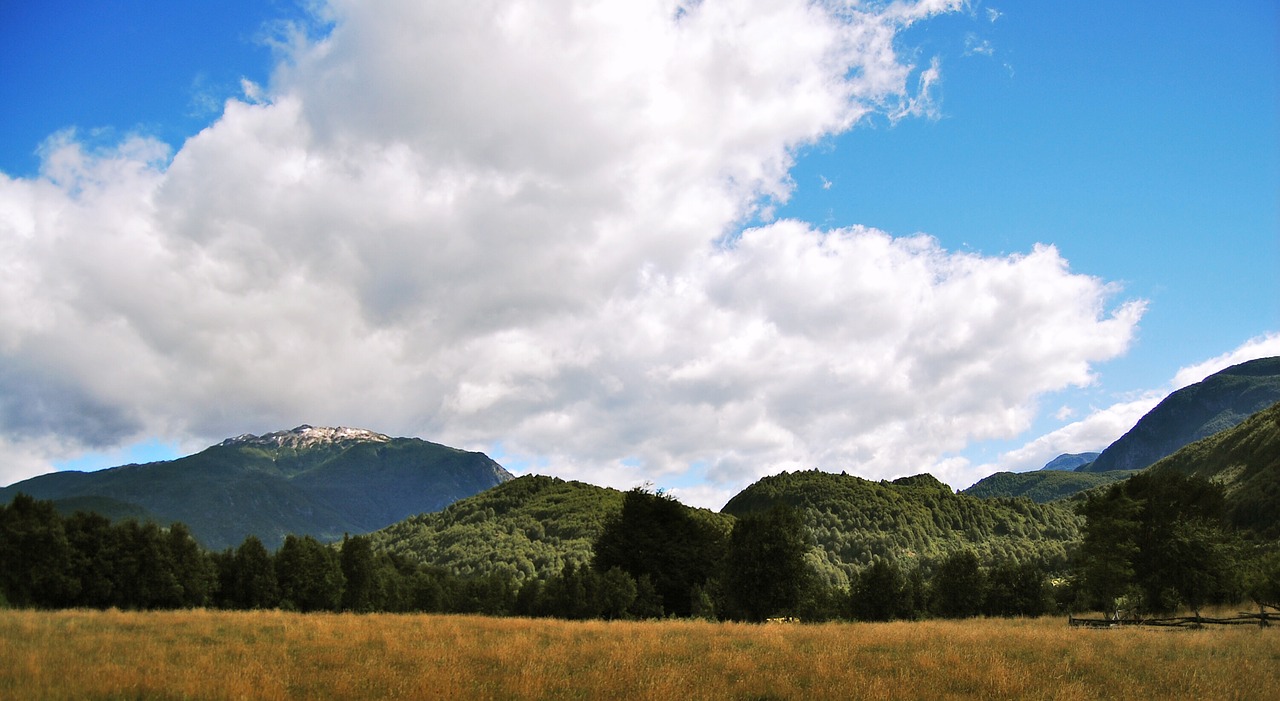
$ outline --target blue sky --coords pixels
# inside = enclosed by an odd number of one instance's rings
[[[384,17],[339,3],[319,17],[290,2],[0,2],[0,163],[15,219],[37,224],[1,232],[31,284],[2,297],[0,381],[12,398],[0,416],[0,449],[16,465],[12,479],[54,467],[86,469],[185,453],[229,435],[335,422],[497,452],[509,463],[607,483],[675,485],[687,500],[712,505],[761,473],[816,465],[876,477],[934,469],[959,488],[996,469],[1030,469],[1047,451],[1091,448],[1195,373],[1277,349],[1280,311],[1280,10],[1273,2],[1182,3],[975,3],[902,21],[887,10],[866,20],[892,29],[893,66],[868,61],[854,48],[840,58],[860,67],[857,97],[843,107],[812,106],[740,65],[819,70],[793,49],[813,37],[800,15],[760,23],[777,31],[727,36],[710,1],[676,32],[667,24],[620,35],[613,48],[561,17],[485,16],[443,6],[385,7]],[[770,269],[773,242],[792,235],[818,249],[847,236],[826,286],[839,288],[879,246],[860,226],[895,240],[884,266],[930,260],[936,282],[973,255],[975,286],[1047,243],[1066,264],[1002,283],[1047,301],[957,321],[952,340],[995,320],[1081,304],[1060,323],[1028,324],[1036,337],[1063,333],[1063,353],[993,340],[987,357],[1046,364],[1044,374],[1010,388],[963,342],[949,357],[975,355],[972,367],[923,352],[907,373],[961,389],[930,401],[967,416],[919,418],[920,388],[881,386],[869,378],[893,375],[899,347],[829,334],[794,320],[875,317],[874,293],[826,302],[823,287],[804,287],[806,248]],[[134,246],[142,230],[150,242],[138,250],[196,257],[209,267],[180,271],[157,302],[129,291],[165,267],[72,260],[90,239]],[[624,75],[647,75],[651,91],[627,94],[596,67],[556,63],[559,45],[573,45]],[[279,178],[236,192],[225,174],[275,172],[295,178],[255,211],[253,197]],[[497,171],[514,183],[534,172],[540,188],[480,195],[456,185]],[[837,398],[800,400],[834,384],[848,401],[901,405],[902,416],[878,423]],[[148,224],[73,228],[47,213],[71,207],[90,223],[127,210]],[[699,68],[698,30],[737,48],[712,72]],[[471,294],[468,279],[436,284],[458,271],[429,256],[447,249],[464,270],[493,269],[494,278]],[[927,338],[949,307],[893,309],[921,320],[897,338]],[[279,202],[338,202],[333,232]],[[759,229],[728,259],[702,245],[745,225]],[[690,323],[704,323],[709,354],[674,339]],[[312,173],[342,163],[314,181],[281,164],[305,151]],[[735,85],[747,107],[721,113],[716,94]],[[260,271],[251,263],[302,251],[287,270]],[[873,372],[846,367],[846,351],[881,359]],[[115,162],[138,163],[137,183],[111,180]],[[349,202],[322,190],[336,181],[370,196]],[[125,145],[139,136],[168,153],[136,157]],[[669,46],[689,51],[676,71],[656,63]],[[650,335],[620,342],[617,325],[635,320]],[[631,151],[597,117],[650,148]],[[44,182],[67,199],[56,207],[35,194]],[[902,243],[918,233],[931,238],[933,254]],[[802,368],[770,374],[798,357],[831,376]],[[943,299],[924,274],[919,300]],[[743,216],[774,197],[773,216]],[[795,158],[781,174],[769,170],[781,153]],[[405,166],[407,176],[379,179],[379,169]],[[626,24],[601,18],[595,35]],[[458,203],[445,215],[426,201]],[[77,355],[77,338],[101,351]],[[418,184],[393,197],[391,182]],[[563,273],[586,260],[591,273]]]

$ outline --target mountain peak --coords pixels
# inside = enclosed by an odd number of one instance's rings
[[[389,436],[365,429],[345,427],[318,427],[304,424],[290,430],[278,431],[261,435],[245,434],[224,440],[220,445],[224,446],[243,445],[251,445],[283,448],[302,449],[317,445],[338,443],[348,441],[387,442],[391,440]]]

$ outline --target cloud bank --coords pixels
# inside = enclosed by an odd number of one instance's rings
[[[929,114],[941,66],[895,46],[902,29],[963,4],[937,1],[859,6],[794,1],[363,3],[334,0],[318,11],[326,33],[290,33],[269,86],[250,85],[210,126],[175,150],[141,136],[95,151],[64,131],[44,144],[42,173],[31,180],[0,175],[0,462],[5,483],[49,469],[47,461],[151,438],[199,447],[226,437],[307,423],[358,426],[494,452],[519,467],[611,484],[683,484],[689,500],[710,503],[766,473],[813,466],[878,478],[922,471],[973,440],[1015,436],[1029,426],[1039,394],[1092,382],[1091,364],[1125,352],[1144,307],[1097,278],[1074,272],[1053,245],[1002,257],[947,251],[926,234],[898,238],[863,226],[827,231],[801,221],[770,221],[770,206],[787,199],[796,150],[852,128],[875,114],[889,120]]]

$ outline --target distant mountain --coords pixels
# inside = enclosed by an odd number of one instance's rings
[[[1054,471],[1070,471],[1075,470],[1091,463],[1096,460],[1100,453],[1096,452],[1087,452],[1076,454],[1063,454],[1058,456],[1042,467],[1041,470]]]
[[[419,514],[377,531],[370,536],[374,548],[466,576],[502,573],[521,581],[529,577],[540,578],[560,572],[567,561],[579,567],[591,562],[593,545],[607,522],[621,511],[624,493],[618,490],[545,476],[530,475],[518,477],[474,496],[459,501],[438,512]]]
[[[1050,470],[1046,468],[1041,470],[1020,473],[1002,472],[991,475],[959,493],[982,498],[1009,497],[1026,497],[1037,503],[1045,503],[1071,496],[1082,491],[1124,479],[1137,472],[1126,470],[1096,473],[1065,470]]]
[[[809,560],[831,585],[846,585],[850,575],[871,563],[874,557],[891,556],[903,561],[936,559],[960,548],[972,549],[982,560],[1035,558],[1057,565],[1065,561],[1067,545],[1079,539],[1080,519],[1068,505],[1037,504],[1026,498],[1002,498],[984,499],[955,493],[929,474],[878,482],[814,470],[765,477],[731,499],[722,511],[738,518],[782,503],[801,510],[816,546]]]
[[[257,535],[270,549],[279,545],[286,534],[311,535],[324,540],[373,531],[418,513],[433,511],[511,479],[511,474],[484,454],[459,450],[413,438],[395,438],[361,429],[302,426],[284,432],[234,437],[193,455],[171,461],[117,467],[94,472],[65,471],[43,475],[0,489],[0,500],[7,503],[19,492],[60,503],[107,504],[113,516],[136,509],[162,523],[183,521],[205,548],[217,550],[237,545],[248,535]]]
[[[1237,426],[1191,444],[1151,466],[1150,472],[1172,471],[1206,478],[1224,485],[1227,517],[1236,527],[1251,530],[1263,538],[1273,541],[1280,537],[1280,402],[1256,413]]]
[[[1143,469],[1188,444],[1237,425],[1248,417],[1280,400],[1280,357],[1271,357],[1247,362],[1225,369],[1197,383],[1183,388],[1169,395],[1147,414],[1127,433],[1108,447],[1091,463],[1080,470],[1090,472]]]

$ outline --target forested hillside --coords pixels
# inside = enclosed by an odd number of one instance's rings
[[[608,521],[620,512],[624,494],[616,490],[557,478],[533,475],[519,477],[480,494],[454,503],[440,512],[419,514],[369,535],[375,549],[405,557],[464,576],[499,574],[521,581],[560,572],[567,561],[580,568],[592,561],[592,546]]]
[[[1005,497],[1025,497],[1042,504],[1070,496],[1082,491],[1109,484],[1126,478],[1137,473],[1131,470],[1121,470],[1097,473],[1056,470],[1041,470],[1021,473],[1001,472],[986,477],[960,493],[965,495],[982,498]]]
[[[730,500],[722,512],[740,517],[784,504],[800,510],[816,546],[808,555],[813,566],[831,585],[846,586],[851,575],[871,564],[876,557],[889,557],[904,563],[918,562],[926,565],[962,548],[974,551],[982,561],[1035,561],[1054,567],[1066,563],[1068,545],[1078,540],[1081,520],[1068,505],[1037,504],[1026,498],[983,499],[953,493],[949,487],[927,474],[888,481],[875,482],[848,475],[813,471],[777,474],[760,480]]]
[[[1255,414],[1237,426],[1191,444],[1152,466],[1148,471],[1159,474],[1171,472],[1204,478],[1223,486],[1226,518],[1236,528],[1253,532],[1262,539],[1273,540],[1280,537],[1280,402]]]

